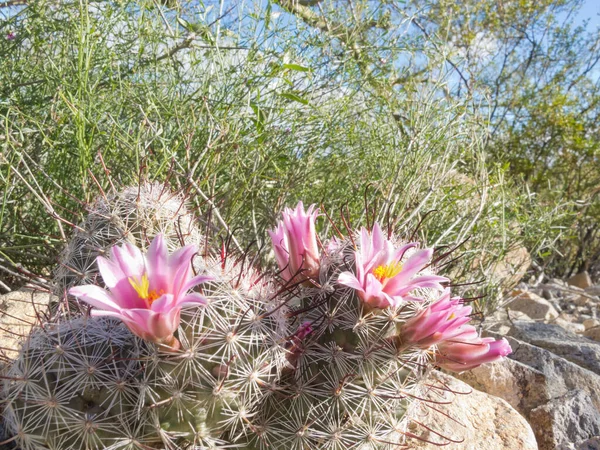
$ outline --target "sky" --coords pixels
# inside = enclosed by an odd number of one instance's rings
[[[585,0],[583,5],[576,18],[576,23],[581,24],[586,19],[590,19],[588,26],[592,29],[600,27],[600,0]]]

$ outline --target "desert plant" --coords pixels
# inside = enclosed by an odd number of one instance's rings
[[[248,418],[255,414],[259,400],[286,363],[286,308],[269,277],[262,277],[246,259],[222,247],[219,252],[205,250],[193,265],[213,279],[202,286],[207,305],[184,310],[178,331],[179,349],[167,348],[138,339],[114,319],[79,317],[85,308],[65,308],[53,316],[53,321],[33,332],[8,372],[3,388],[8,428],[23,449],[82,448],[218,448],[229,435],[244,435],[248,430]],[[92,283],[102,284],[96,263],[98,255],[118,242],[133,241],[140,244],[155,233],[164,233],[164,242],[174,246],[181,240],[198,239],[201,234],[193,217],[187,212],[181,196],[174,194],[165,186],[146,185],[137,189],[129,188],[96,202],[85,222],[79,227],[65,253],[56,281],[64,293],[69,286],[85,283],[85,277],[68,278],[63,274],[73,272],[73,266],[81,270]],[[73,298],[68,305],[78,305]]]

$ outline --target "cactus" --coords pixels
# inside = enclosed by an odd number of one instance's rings
[[[202,250],[204,242],[197,225],[197,220],[189,210],[186,196],[181,193],[173,192],[167,185],[156,183],[142,182],[139,186],[131,187],[98,198],[91,206],[84,222],[75,228],[73,235],[60,257],[53,279],[56,294],[63,297],[71,286],[101,283],[95,257],[105,254],[109,248],[127,241],[140,248],[145,248],[150,239],[157,234],[162,233],[170,249],[176,248],[186,244],[195,244]]]
[[[311,207],[306,214],[301,205],[284,213],[286,219],[271,233],[279,269],[275,277],[256,268],[243,256],[228,254],[225,245],[216,253],[201,236],[183,198],[156,185],[145,184],[97,201],[65,252],[55,283],[62,289],[89,281],[102,284],[93,260],[111,246],[126,239],[141,247],[160,231],[171,248],[185,243],[208,244],[194,262],[194,269],[210,275],[202,284],[201,295],[208,303],[181,311],[181,322],[171,322],[170,335],[178,345],[142,341],[115,319],[60,314],[32,333],[3,380],[7,427],[22,450],[73,449],[209,449],[240,448],[248,450],[340,449],[383,450],[405,447],[417,435],[417,414],[427,406],[429,393],[445,389],[427,383],[427,376],[436,365],[459,370],[503,357],[511,350],[507,342],[482,340],[468,321],[471,310],[441,285],[449,279],[433,275],[430,260],[433,250],[415,250],[415,245],[384,235],[379,226],[330,241],[319,251],[314,223],[317,214]],[[140,299],[148,301],[149,279],[141,261],[146,293],[129,278]],[[436,444],[447,445],[443,435],[427,428],[440,439]],[[119,308],[126,309],[131,298],[125,295]],[[124,275],[131,263],[120,272],[124,283],[130,275]]]
[[[261,399],[287,363],[284,343],[287,337],[286,308],[269,277],[262,276],[243,258],[228,254],[223,248],[216,257],[208,251],[195,259],[194,267],[213,276],[213,282],[203,284],[203,295],[209,300],[206,305],[183,310],[177,336],[182,346],[174,352],[137,338],[121,323],[113,319],[56,315],[52,322],[32,333],[6,376],[3,386],[8,430],[22,449],[98,449],[137,448],[166,449],[208,449],[229,447],[233,441],[243,441]],[[182,196],[173,194],[156,185],[144,185],[139,189],[129,188],[108,198],[97,201],[64,253],[62,268],[58,270],[56,283],[62,290],[90,279],[101,284],[94,261],[100,252],[123,239],[145,242],[155,232],[163,232],[172,248],[181,237],[187,243],[200,243],[201,239],[193,218],[187,211]],[[72,277],[72,267],[86,267],[84,277]],[[181,235],[182,222],[186,233]]]
[[[267,397],[254,426],[260,431],[254,440],[254,447],[261,449],[381,449],[396,448],[404,442],[411,411],[418,407],[415,403],[423,390],[422,383],[432,366],[429,352],[404,348],[397,338],[397,330],[406,319],[414,314],[415,307],[422,307],[411,302],[401,307],[380,309],[371,308],[359,299],[354,290],[341,285],[337,281],[338,276],[352,264],[354,247],[352,240],[337,241],[321,259],[319,280],[311,286],[299,286],[296,291],[297,305],[289,314],[295,317],[296,324],[310,324],[311,332],[294,347],[294,370],[288,372],[271,395]],[[433,293],[423,288],[418,294],[426,301],[433,299]]]
[[[6,374],[3,386],[3,395],[5,403],[4,417],[8,431],[13,434],[20,449],[25,450],[50,449],[101,449],[124,440],[124,430],[137,430],[130,438],[144,442],[144,424],[139,422],[135,408],[139,390],[136,379],[142,368],[139,356],[144,343],[137,339],[118,321],[111,319],[91,319],[79,318],[70,321],[38,328],[33,331],[23,346],[19,355]]]
[[[131,440],[150,448],[185,448],[204,449],[221,448],[227,438],[239,438],[247,433],[249,421],[262,397],[286,363],[285,350],[280,344],[286,337],[284,311],[275,301],[269,300],[273,293],[269,284],[247,277],[254,272],[246,270],[239,276],[240,266],[227,261],[223,270],[220,263],[212,266],[217,280],[205,286],[204,293],[211,301],[204,307],[184,310],[178,336],[182,346],[177,352],[167,352],[132,335],[126,327],[114,319],[96,318],[67,320],[39,329],[31,335],[7,375],[3,391],[6,400],[7,426],[23,450],[60,448],[65,449],[93,449],[116,448]]]

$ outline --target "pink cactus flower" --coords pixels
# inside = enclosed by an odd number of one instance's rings
[[[426,349],[445,340],[451,339],[468,331],[475,331],[475,328],[470,325],[465,325],[470,321],[471,307],[463,305],[460,298],[450,298],[450,289],[446,288],[439,299],[427,307],[405,322],[401,329],[400,334],[402,342],[406,345],[412,345],[424,349]]]
[[[467,331],[451,340],[444,341],[439,344],[436,364],[441,367],[450,371],[461,372],[475,368],[482,364],[496,361],[513,352],[508,342],[505,338],[498,340],[489,337],[483,338],[479,337],[475,329]]]
[[[212,280],[212,276],[202,275],[192,276],[191,260],[198,250],[194,245],[186,246],[169,255],[163,236],[159,234],[153,240],[145,256],[135,245],[126,243],[120,247],[116,246],[111,249],[111,259],[98,256],[97,261],[100,273],[108,290],[95,285],[87,285],[70,288],[69,293],[94,307],[91,311],[92,316],[110,316],[120,318],[133,333],[146,340],[162,344],[175,349],[180,346],[174,334],[180,324],[180,313],[183,306],[205,304],[207,300],[197,292],[187,293],[190,289],[202,283]]]
[[[385,238],[379,224],[375,223],[371,234],[364,227],[361,231],[359,249],[355,254],[355,260],[356,274],[348,271],[340,274],[338,279],[339,283],[357,290],[359,297],[368,305],[378,308],[395,307],[407,300],[423,300],[409,295],[412,290],[419,288],[431,288],[443,291],[442,283],[449,280],[445,277],[433,275],[417,275],[427,265],[433,253],[432,249],[416,250],[405,261],[404,258],[407,251],[417,246],[417,243],[409,243],[396,249],[391,241]]]
[[[286,208],[282,214],[283,220],[279,221],[276,229],[268,231],[272,241],[277,262],[280,269],[282,278],[288,281],[293,278],[298,281],[318,277],[320,265],[319,261],[320,257],[315,227],[315,221],[318,213],[315,209],[315,205],[311,205],[305,213],[303,202],[299,202],[295,210]]]

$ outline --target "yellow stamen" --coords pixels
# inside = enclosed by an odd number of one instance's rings
[[[383,281],[383,280],[395,277],[399,273],[400,273],[402,269],[402,265],[399,261],[394,263],[392,263],[385,265],[381,265],[375,268],[372,273],[379,281]]]
[[[456,316],[454,312],[448,317],[447,321],[448,320],[451,320],[455,318]]]
[[[149,307],[153,302],[159,298],[165,293],[162,289],[158,292],[155,290],[149,291],[149,280],[146,273],[142,277],[139,283],[136,278],[131,277],[128,279],[131,285],[135,290],[138,294],[140,298],[148,302]]]
[[[149,299],[149,280],[146,273],[142,277],[140,283],[136,278],[132,277],[128,279],[131,285],[142,299]]]

